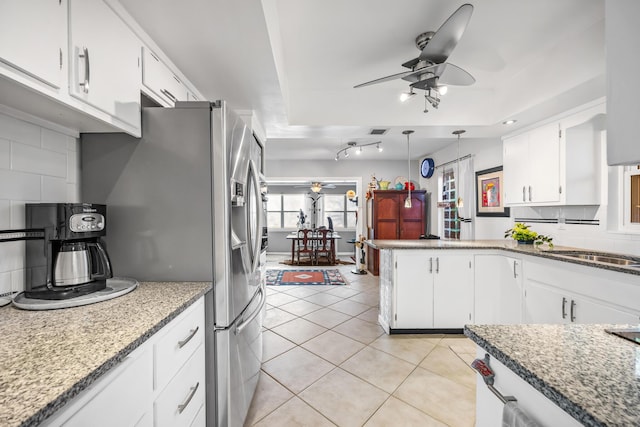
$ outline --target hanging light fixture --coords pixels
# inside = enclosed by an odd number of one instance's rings
[[[407,198],[405,199],[404,208],[412,208],[411,193],[411,176],[410,151],[410,147],[409,142],[410,134],[415,132],[412,130],[406,130],[401,133],[407,136],[407,145],[408,167],[408,176],[407,174],[408,179],[407,183],[408,193]]]
[[[457,160],[456,158],[457,171],[455,179],[457,199],[456,204],[458,208],[463,207],[465,203],[460,195],[460,135],[466,132],[465,130],[456,130],[451,133],[457,136]],[[456,215],[459,217],[459,214]]]

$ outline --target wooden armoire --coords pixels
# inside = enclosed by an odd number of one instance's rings
[[[374,190],[373,195],[367,202],[367,239],[389,240],[406,239],[418,239],[421,235],[426,234],[427,221],[426,190],[411,191],[412,207],[406,209],[404,205],[409,191],[403,190]],[[374,275],[379,275],[379,250],[367,247],[367,268]]]

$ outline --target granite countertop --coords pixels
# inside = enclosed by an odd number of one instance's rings
[[[587,426],[640,426],[640,345],[604,332],[607,327],[624,328],[630,325],[572,325],[466,325],[464,333],[493,357],[502,363],[578,421]]]
[[[640,276],[640,268],[636,268],[598,262],[563,256],[563,252],[578,252],[586,254],[616,256],[626,258],[637,258],[622,254],[616,254],[580,248],[554,245],[552,250],[545,245],[540,246],[532,245],[520,245],[513,240],[469,240],[421,239],[419,240],[366,240],[365,242],[369,247],[377,249],[488,249],[501,250],[577,264],[636,275]]]
[[[168,282],[143,282],[132,292],[114,299],[80,307],[46,311],[25,311],[9,306],[0,309],[0,425],[4,427],[13,426],[35,426],[52,414],[110,369],[116,365],[151,336],[211,289],[211,283],[195,282],[172,283]]]

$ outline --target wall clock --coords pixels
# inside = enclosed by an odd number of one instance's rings
[[[433,175],[435,167],[434,162],[432,158],[426,158],[422,160],[420,168],[421,176],[424,178],[429,178]]]

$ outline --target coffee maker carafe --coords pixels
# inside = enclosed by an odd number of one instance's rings
[[[106,233],[106,206],[86,203],[47,203],[42,204],[26,204],[26,226],[31,229],[42,229],[45,238],[26,241],[26,270],[25,297],[30,298],[57,300],[71,298],[98,291],[106,287],[106,280],[112,277],[110,261],[101,240]]]

